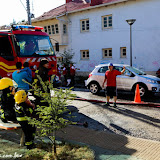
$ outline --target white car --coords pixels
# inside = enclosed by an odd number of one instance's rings
[[[160,78],[156,77],[157,76],[148,75],[144,72],[136,68],[132,67],[128,65],[118,64],[113,64],[115,69],[119,71],[123,71],[123,67],[124,65],[126,69],[123,75],[118,75],[116,79],[117,83],[117,88],[118,90],[131,91],[135,91],[136,85],[137,84],[139,84],[140,94],[141,97],[145,96],[150,90],[152,93],[156,93],[160,92]],[[89,74],[89,78],[87,79],[85,84],[89,89],[91,93],[96,94],[101,90],[105,88],[102,88],[103,80],[104,82],[105,73],[108,69],[108,64],[101,64],[97,66],[95,66],[95,69]]]

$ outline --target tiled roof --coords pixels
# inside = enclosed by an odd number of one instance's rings
[[[56,16],[65,14],[67,11],[67,13],[74,12],[78,11],[78,10],[90,8],[94,7],[95,6],[90,6],[89,0],[75,0],[73,1],[68,3],[60,6],[49,11],[44,13],[44,14],[32,20],[33,22],[45,20],[55,18]],[[126,0],[102,0],[102,4],[107,4],[105,5],[112,3],[110,4],[114,3],[118,3],[124,1],[128,1]]]

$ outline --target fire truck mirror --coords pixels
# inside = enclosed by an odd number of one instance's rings
[[[58,53],[59,51],[59,43],[55,43],[55,48]]]

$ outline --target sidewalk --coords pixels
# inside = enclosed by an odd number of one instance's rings
[[[74,126],[70,126],[64,129],[65,133],[62,132],[58,132],[57,135],[60,139],[64,139],[64,140],[82,144],[85,145],[89,145],[89,147],[95,151],[95,159],[98,160],[160,160],[160,142],[149,140],[128,136],[124,136],[102,131],[96,131],[91,129]]]

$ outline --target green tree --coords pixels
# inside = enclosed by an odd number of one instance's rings
[[[63,56],[63,61],[61,62],[63,66],[64,63],[68,68],[70,63],[74,63],[72,60],[72,59],[75,54],[72,49],[70,50],[64,50],[64,52],[63,53],[59,53],[62,58]]]
[[[71,89],[65,89],[65,90],[53,88],[53,83],[48,83],[48,86],[43,82],[40,76],[37,76],[40,81],[42,88],[35,88],[33,82],[32,87],[33,87],[32,91],[36,91],[37,94],[36,95],[40,97],[43,101],[48,103],[48,106],[39,106],[41,105],[36,106],[36,113],[38,118],[34,118],[28,117],[28,120],[30,124],[34,125],[38,128],[37,131],[37,135],[41,137],[47,136],[51,141],[53,145],[52,146],[53,149],[56,156],[56,140],[55,142],[56,136],[56,132],[69,125],[74,123],[64,117],[64,113],[69,112],[69,111],[66,106],[74,99],[75,95],[70,92],[72,92]],[[51,77],[51,82],[53,82],[54,76]],[[49,93],[48,91],[48,87],[50,91]],[[52,92],[52,96],[51,94]]]

